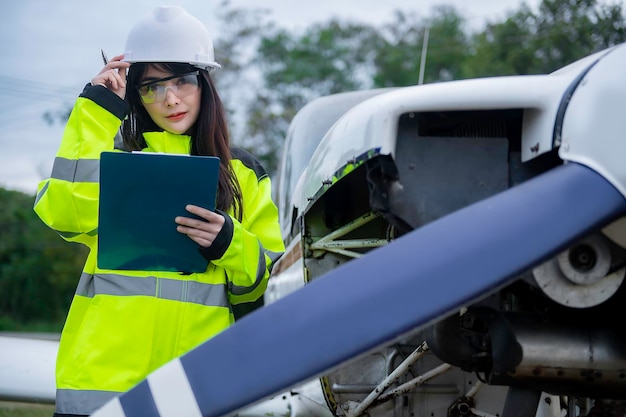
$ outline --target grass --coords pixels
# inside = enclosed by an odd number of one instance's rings
[[[54,405],[46,404],[34,404],[4,401],[0,401],[0,417],[52,417],[54,410]]]

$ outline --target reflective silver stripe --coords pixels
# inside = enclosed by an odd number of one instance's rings
[[[162,299],[200,304],[206,306],[229,307],[225,285],[221,284],[211,284],[194,281],[160,278],[152,276],[146,277],[138,277],[115,274],[91,274],[83,273],[77,287],[76,294],[91,298],[97,295],[132,296],[150,296]]]
[[[95,162],[95,167],[96,171],[95,176],[95,181],[91,178],[87,178],[88,182],[98,182],[99,169],[98,160],[88,160],[74,161],[57,157],[55,161],[51,178],[66,180],[68,178],[62,178],[63,175],[69,175],[68,171],[75,169],[72,167],[81,166],[85,167],[92,166],[88,169],[94,169],[93,164]],[[97,228],[85,233],[81,233],[57,230],[57,233],[66,239],[70,240],[80,235],[95,236],[98,234],[98,228]],[[34,204],[35,207],[47,191],[49,187],[49,182],[47,182],[37,194]],[[82,169],[76,172],[77,175],[84,175],[93,177],[94,173],[88,174]]]
[[[39,201],[46,192],[49,185],[49,184],[47,181],[44,186],[37,194],[34,204],[35,207]]]
[[[51,178],[73,182],[91,182],[95,183],[99,182],[99,159],[84,159],[72,160],[60,157],[56,157],[52,168]]]
[[[270,258],[272,264],[274,264],[277,260],[279,258],[283,255],[283,252],[278,252],[266,251],[266,253]]]
[[[110,391],[84,390],[57,389],[56,394],[56,404],[55,402],[56,413],[65,414],[74,414],[91,415],[97,409],[110,400],[118,396],[123,393]]]

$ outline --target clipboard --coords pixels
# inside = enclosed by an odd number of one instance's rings
[[[202,272],[208,268],[208,261],[199,253],[197,244],[176,230],[177,225],[174,220],[176,216],[197,217],[185,210],[187,203],[215,210],[220,161],[218,157],[141,152],[102,152],[100,162],[100,187],[97,265],[101,269],[157,271]]]

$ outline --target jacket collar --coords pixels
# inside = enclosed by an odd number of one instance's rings
[[[160,132],[145,132],[143,135],[147,145],[146,151],[181,154],[190,154],[191,137],[187,135],[181,135],[172,133],[165,131]]]

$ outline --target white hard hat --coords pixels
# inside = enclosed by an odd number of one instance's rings
[[[213,44],[212,40],[205,26],[196,18],[188,13],[182,8],[178,6],[159,6],[154,11],[138,21],[132,28],[127,37],[123,61],[132,63],[145,62],[170,62],[191,64],[199,68],[208,70],[220,68],[219,64],[215,62]]]

